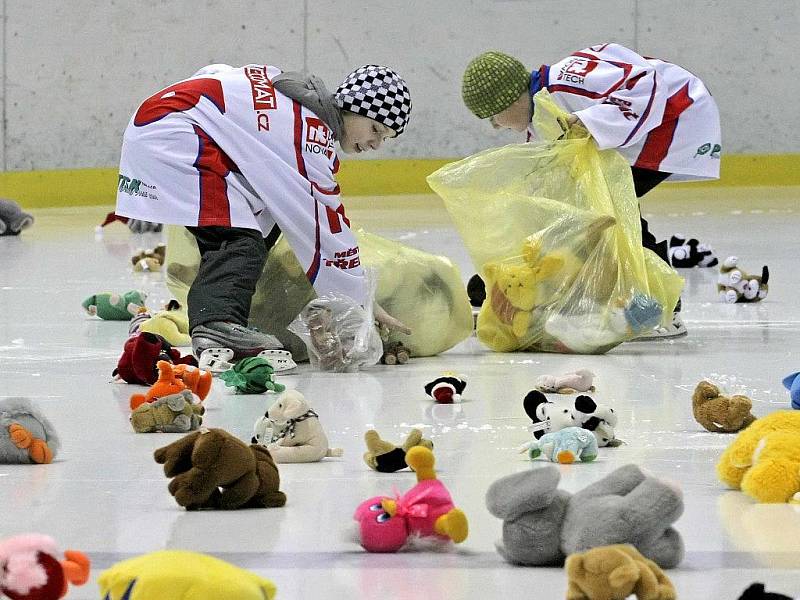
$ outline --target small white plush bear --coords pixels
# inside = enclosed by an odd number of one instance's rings
[[[593,380],[594,374],[587,369],[579,369],[573,372],[558,376],[550,375],[543,375],[538,378],[536,383],[537,389],[543,392],[547,392],[565,394],[570,394],[578,392],[594,391]]]
[[[317,462],[326,457],[341,457],[344,451],[339,448],[329,449],[327,438],[316,414],[309,406],[304,396],[299,391],[289,389],[280,394],[264,416],[256,422],[252,442],[267,447],[275,463]]]
[[[523,407],[526,413],[532,421],[533,425],[533,435],[537,440],[547,433],[558,431],[565,428],[577,425],[572,412],[570,409],[558,406],[548,400],[542,392],[538,390],[531,390],[524,399],[523,403]]]

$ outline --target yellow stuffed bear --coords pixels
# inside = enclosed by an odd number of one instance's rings
[[[276,592],[276,586],[270,581],[212,556],[186,551],[157,551],[118,563],[102,573],[98,581],[101,595],[106,600],[225,600],[274,600]]]
[[[777,411],[755,421],[740,433],[723,453],[717,465],[717,472],[721,481],[732,488],[741,490],[759,502],[774,503],[800,503],[800,411]]]
[[[479,340],[493,350],[503,352],[514,351],[528,346],[532,340],[529,334],[534,309],[548,299],[539,285],[545,280],[551,278],[561,270],[565,263],[565,258],[549,254],[540,257],[541,242],[537,240],[529,240],[523,245],[522,254],[523,264],[495,263],[487,263],[484,267],[484,275],[488,292],[487,297],[479,313],[477,323],[477,333]]]
[[[189,334],[189,326],[188,317],[182,309],[180,303],[175,300],[171,300],[165,308],[140,324],[139,331],[152,333],[161,336],[170,344],[174,346],[191,346],[191,338]]]

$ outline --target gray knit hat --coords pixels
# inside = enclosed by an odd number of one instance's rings
[[[496,115],[511,106],[529,86],[531,75],[522,63],[509,55],[496,51],[488,51],[478,56],[471,61],[464,72],[462,84],[462,97],[466,107],[479,118],[483,119]]]

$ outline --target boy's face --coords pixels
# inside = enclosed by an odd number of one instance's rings
[[[370,118],[343,110],[342,114],[344,126],[342,139],[338,141],[344,153],[358,153],[378,149],[386,139],[396,137],[395,131],[388,127]]]
[[[503,111],[489,118],[491,125],[496,129],[510,129],[520,132],[524,132],[530,123],[531,117],[531,99],[529,94],[526,90],[513,104]]]

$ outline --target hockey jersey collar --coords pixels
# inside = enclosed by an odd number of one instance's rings
[[[549,80],[549,73],[550,65],[542,65],[539,69],[532,72],[530,80],[530,95],[533,96],[544,87],[546,87]]]

